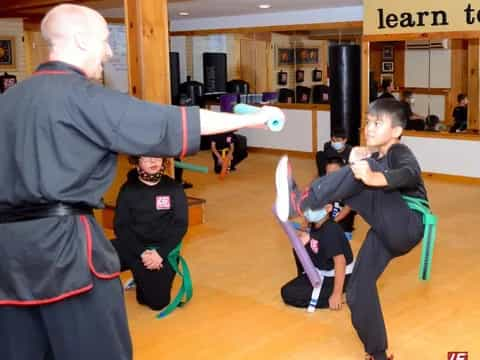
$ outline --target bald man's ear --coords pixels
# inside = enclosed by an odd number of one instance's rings
[[[73,38],[76,46],[83,51],[87,51],[89,47],[89,43],[90,43],[89,39],[86,33],[78,32],[74,34]]]

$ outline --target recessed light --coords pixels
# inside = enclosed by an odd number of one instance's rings
[[[181,11],[183,12],[179,12],[178,15],[181,16],[188,16],[191,14],[189,12]]]
[[[268,4],[262,4],[258,5],[258,8],[263,9],[268,9],[272,7],[272,5]]]

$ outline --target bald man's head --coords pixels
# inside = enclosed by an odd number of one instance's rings
[[[50,60],[54,60],[63,61],[79,67],[86,72],[89,77],[98,78],[101,76],[102,68],[102,62],[106,61],[112,55],[111,50],[107,42],[109,33],[106,21],[99,13],[94,10],[84,6],[68,4],[63,4],[55,7],[48,12],[42,21],[41,26],[42,35],[49,44],[51,49],[50,54]]]

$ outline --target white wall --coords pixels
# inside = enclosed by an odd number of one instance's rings
[[[0,19],[0,34],[4,36],[11,36],[15,37],[15,59],[16,65],[15,69],[10,69],[4,68],[0,66],[0,73],[8,72],[10,74],[17,76],[17,81],[25,80],[26,74],[26,69],[25,48],[24,43],[22,40],[24,35],[23,20],[21,19]]]
[[[180,20],[171,20],[171,31],[183,31],[205,29],[213,29],[230,28],[264,26],[287,25],[336,22],[347,21],[359,21],[363,20],[363,6],[352,6],[350,7],[342,7],[283,12],[279,12],[266,14],[251,14],[239,16],[229,16],[210,18],[203,18]]]
[[[275,149],[279,149],[296,151],[311,152],[312,150],[312,114],[311,110],[299,110],[283,109],[287,120],[284,129],[280,132],[273,132],[256,129],[243,129],[238,132],[248,137],[248,146]]]
[[[203,53],[207,52],[211,52],[228,53],[228,48],[227,35],[211,35],[207,36],[192,36],[193,48],[193,80],[198,81],[203,83]]]
[[[187,63],[186,58],[187,54],[186,43],[186,36],[172,36],[168,39],[170,39],[170,52],[178,52],[179,54],[180,79],[180,83],[186,82],[187,70]]]
[[[410,147],[416,156],[423,171],[444,174],[480,178],[480,141],[475,141],[432,138],[405,136],[401,140]]]
[[[331,137],[331,126],[330,111],[317,111],[317,147],[317,151],[322,150],[323,152],[323,147],[324,143],[330,141]]]
[[[445,116],[450,117],[452,114],[445,114],[445,105],[446,97],[443,95],[434,95],[418,94],[414,94],[415,102],[412,107],[412,112],[425,116],[429,114],[436,115],[438,116],[440,120],[446,120]]]
[[[405,54],[405,87],[436,88],[451,88],[451,53],[450,49],[431,49],[429,58],[429,49],[419,50],[406,49]]]

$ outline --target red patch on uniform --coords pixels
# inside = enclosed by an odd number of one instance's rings
[[[167,210],[171,209],[171,203],[170,196],[156,196],[156,209],[159,210]]]

